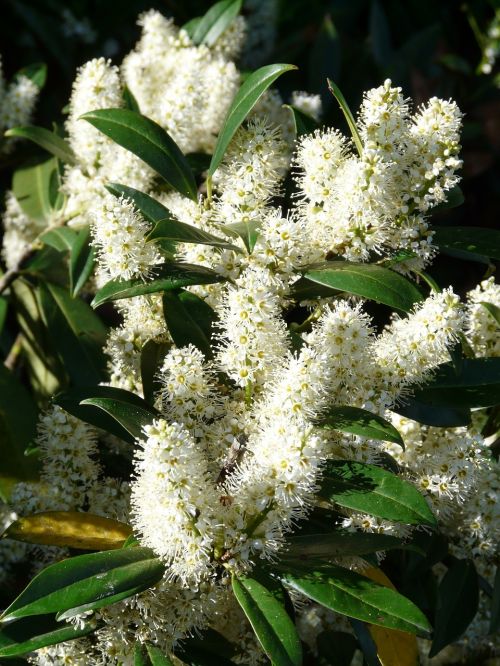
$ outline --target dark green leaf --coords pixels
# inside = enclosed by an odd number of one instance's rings
[[[69,164],[75,164],[75,156],[70,146],[62,137],[51,131],[41,127],[28,125],[12,128],[5,132],[5,136],[10,137],[15,137],[27,139],[35,143],[62,161]]]
[[[83,637],[95,630],[95,623],[91,622],[77,628],[72,625],[62,625],[51,615],[42,615],[35,620],[32,618],[19,620],[3,628],[0,632],[0,657],[11,657],[25,654],[44,647]]]
[[[251,74],[244,82],[236,95],[223,123],[211,161],[209,171],[209,176],[213,175],[220,163],[236,131],[263,94],[281,74],[297,68],[293,65],[285,64],[273,64],[262,67]]]
[[[129,424],[125,426],[116,416],[86,401],[93,398],[98,398],[117,404],[122,412],[127,405],[132,413],[134,409],[140,414],[149,413],[155,416],[156,412],[149,406],[147,402],[135,394],[120,388],[104,386],[89,386],[76,388],[55,397],[54,402],[74,416],[90,424],[107,431],[130,443],[134,443],[136,436],[131,434],[127,427],[134,427]]]
[[[331,79],[327,79],[328,88],[339,104],[349,127],[355,145],[360,156],[363,152],[363,146],[354,117],[340,89]]]
[[[458,226],[451,226],[449,227],[433,227],[434,234],[432,242],[439,248],[441,252],[466,259],[471,259],[475,256],[487,257],[500,260],[500,231],[495,229],[489,228]]]
[[[80,116],[118,144],[135,154],[152,168],[173,188],[192,200],[197,201],[197,191],[195,179],[184,156],[174,141],[163,128],[152,120],[143,115],[128,109],[113,108],[94,110]]]
[[[158,239],[165,239],[174,243],[179,242],[188,243],[201,244],[233,250],[239,253],[241,249],[225,240],[217,237],[196,227],[182,222],[171,216],[169,218],[163,219],[157,222],[155,227],[147,236],[147,241],[152,241]]]
[[[2,363],[0,369],[0,496],[7,499],[11,485],[17,481],[35,480],[37,476],[37,461],[32,457],[26,457],[23,452],[35,436],[37,419],[37,408],[29,392],[21,383]]]
[[[462,635],[476,614],[479,598],[477,574],[473,562],[469,560],[456,560],[450,567],[438,587],[436,614],[434,625],[434,637],[429,656],[434,656],[446,646],[455,641]]]
[[[141,350],[141,359],[140,363],[141,369],[141,377],[144,399],[149,404],[153,404],[155,394],[159,389],[162,384],[158,381],[157,374],[163,360],[170,347],[169,343],[156,342],[155,340],[148,340]]]
[[[126,87],[125,85],[122,96],[124,101],[125,108],[126,108],[135,112],[140,113],[139,105],[135,97],[127,85]]]
[[[234,223],[227,225],[221,225],[221,229],[227,234],[236,238],[238,237],[242,239],[248,252],[252,253],[259,235],[260,229],[260,222],[253,220],[247,223],[246,222]]]
[[[69,558],[48,566],[35,576],[25,589],[2,614],[1,621],[5,622],[19,618],[50,613],[61,612],[84,605],[92,605],[93,609],[107,605],[109,598],[130,589],[147,589],[160,580],[166,568],[150,549],[138,547],[100,552]]]
[[[392,424],[380,416],[366,410],[355,407],[347,406],[340,406],[329,409],[321,418],[319,424],[321,426],[373,439],[384,441],[389,441],[401,445],[404,449],[404,443],[400,434]]]
[[[308,65],[308,78],[311,92],[320,93],[324,107],[327,108],[331,103],[331,96],[328,92],[326,83],[328,78],[337,79],[340,73],[341,49],[339,35],[330,15],[326,14],[323,19],[322,23],[311,50]]]
[[[283,581],[294,589],[324,606],[339,613],[373,624],[385,627],[425,635],[431,627],[422,612],[410,601],[394,590],[379,584],[355,572],[330,564],[326,573],[320,570],[293,574],[287,573],[279,574]]]
[[[439,366],[434,376],[429,383],[416,391],[414,397],[419,402],[436,407],[468,408],[494,406],[500,402],[500,358],[476,358],[474,359],[463,359],[461,374],[458,377],[452,364],[444,364]]]
[[[482,302],[481,303],[481,304],[491,315],[494,319],[499,326],[500,324],[500,307],[499,307],[492,303]]]
[[[318,126],[317,122],[310,116],[292,105],[283,105],[291,111],[295,133],[296,138],[312,133]]]
[[[366,624],[356,619],[350,618],[350,623],[352,627],[355,637],[363,655],[363,666],[383,666],[378,658],[377,651],[377,647],[369,630]]]
[[[437,427],[461,427],[469,425],[471,422],[470,410],[466,408],[440,407],[435,407],[418,401],[412,398],[405,398],[404,403],[393,406],[392,411],[405,417],[426,425]]]
[[[216,318],[215,312],[206,302],[195,295],[184,291],[178,294],[170,290],[163,295],[163,310],[166,323],[172,338],[177,346],[180,347],[192,344],[202,351],[207,358],[211,358],[213,354],[211,347],[212,328]]]
[[[93,300],[91,306],[95,308],[104,303],[115,300],[153,293],[178,289],[187,286],[202,284],[210,284],[225,281],[224,277],[210,269],[203,266],[179,263],[167,262],[167,263],[151,268],[149,280],[145,281],[139,278],[125,281],[117,280],[112,280],[99,290]]]
[[[304,277],[309,281],[337,291],[343,291],[376,301],[405,312],[410,311],[415,304],[422,300],[422,295],[415,285],[398,273],[378,265],[355,263],[344,261],[333,261],[324,263],[309,269],[304,273]]]
[[[136,208],[148,222],[154,224],[161,220],[171,216],[170,211],[162,204],[149,195],[131,187],[115,183],[109,183],[104,187],[112,194],[117,197],[123,197],[130,200]]]
[[[150,663],[151,666],[173,666],[173,662],[165,655],[161,651],[159,648],[149,644],[146,644],[146,648]]]
[[[95,251],[90,241],[90,227],[86,226],[80,230],[73,243],[70,254],[69,270],[70,276],[70,288],[72,296],[76,297],[87,282],[93,270],[95,259]]]
[[[50,333],[57,335],[57,352],[63,361],[71,379],[76,384],[97,384],[106,377],[106,358],[102,349],[106,339],[107,329],[87,303],[80,299],[71,297],[67,290],[59,286],[49,283],[41,283],[38,288],[44,320]]]
[[[436,520],[424,498],[413,485],[392,473],[376,466],[352,461],[337,461],[329,460],[325,467],[320,494],[322,498],[343,507],[362,512],[387,520],[411,524],[424,524],[435,526]]]
[[[5,297],[1,296],[0,297],[0,336],[1,334],[7,317],[8,307],[8,301]]]
[[[320,663],[334,664],[336,666],[350,666],[355,652],[358,646],[356,640],[353,635],[344,632],[336,631],[322,631],[317,638],[317,646]]]
[[[158,417],[159,413],[151,407],[147,408],[126,402],[111,398],[101,397],[95,397],[82,400],[80,404],[93,406],[102,410],[108,414],[114,419],[135,438],[141,438],[143,434],[141,429],[146,425],[151,424],[154,418]]]
[[[21,76],[23,76],[31,80],[39,89],[43,88],[46,82],[47,74],[47,65],[44,63],[33,63],[18,70],[14,77],[17,81]]]
[[[490,620],[489,633],[493,634],[499,630],[500,626],[500,567],[497,563],[494,585],[493,590],[493,595],[491,603]]]
[[[45,223],[51,218],[53,210],[51,195],[51,182],[54,176],[57,172],[57,159],[52,157],[48,160],[43,161],[30,165],[24,166],[16,170],[13,175],[12,186],[13,192],[23,212],[31,219],[39,223]]]
[[[259,581],[253,578],[232,576],[232,582],[233,592],[248,619],[264,650],[275,666],[300,666],[302,662],[302,653],[301,644],[294,624],[285,609],[276,599],[272,592]]]
[[[204,153],[189,153],[185,156],[192,170],[196,174],[201,174],[207,171],[210,165],[211,155]]]
[[[222,0],[211,6],[206,13],[196,24],[191,34],[192,41],[196,44],[205,44],[210,47],[214,45],[218,38],[223,34],[239,13],[241,9],[242,0]]]
[[[52,247],[59,252],[70,252],[78,234],[72,229],[68,227],[56,227],[49,230],[40,235],[40,239],[46,244]],[[30,269],[34,268],[31,264]]]
[[[182,642],[182,645],[178,646],[174,652],[177,657],[190,666],[234,666],[234,662],[230,659],[234,655],[236,646],[219,633],[209,628],[202,631],[200,634]]]

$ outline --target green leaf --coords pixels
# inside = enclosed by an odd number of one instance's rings
[[[169,262],[152,268],[147,282],[140,278],[125,281],[113,280],[109,282],[97,292],[91,304],[95,308],[107,302],[147,294],[173,290],[188,286],[202,284],[211,284],[224,281],[226,278],[212,270],[203,266],[180,263]]]
[[[240,577],[232,576],[232,582],[233,592],[249,621],[263,648],[274,666],[300,666],[302,662],[302,650],[300,641],[294,624],[284,607],[277,600],[271,591],[259,581],[250,577]]]
[[[103,351],[103,347],[106,339],[107,329],[85,301],[78,298],[72,298],[65,288],[50,283],[42,283],[38,286],[41,307],[44,319],[50,334],[57,335],[57,344],[56,351],[63,361],[72,381],[77,384],[97,384],[106,378],[106,358]]]
[[[6,500],[13,482],[33,480],[37,479],[37,461],[32,457],[26,457],[23,452],[35,436],[37,420],[37,408],[29,392],[13,374],[1,363],[0,368],[0,494]]]
[[[75,164],[75,156],[69,144],[61,137],[54,132],[41,127],[28,125],[28,126],[13,127],[5,132],[5,137],[15,137],[27,139],[33,142],[64,162],[70,164]]]
[[[473,619],[478,608],[479,594],[477,574],[472,560],[456,560],[450,567],[438,587],[436,613],[434,625],[434,636],[429,656],[432,657],[439,653],[444,647],[454,642],[462,635]]]
[[[363,147],[360,135],[359,134],[354,117],[343,95],[339,88],[331,79],[327,79],[328,88],[337,101],[345,117],[350,130],[355,145],[360,156],[363,154]]]
[[[2,333],[3,329],[7,316],[9,302],[5,297],[1,296],[0,297],[0,336]]]
[[[444,364],[439,366],[430,382],[414,393],[415,400],[434,407],[471,408],[493,406],[500,403],[500,358],[480,358],[470,359],[464,358],[462,364],[462,371],[458,377],[452,364]]]
[[[212,308],[202,299],[191,293],[184,291],[178,293],[171,291],[165,293],[163,297],[163,310],[166,323],[171,336],[177,346],[181,347],[192,344],[202,351],[207,358],[212,358],[211,339],[213,325],[216,319],[216,315]]]
[[[330,261],[310,268],[303,274],[306,280],[336,291],[343,291],[376,301],[405,312],[410,311],[415,304],[422,300],[422,295],[415,285],[398,273],[387,268],[374,264],[366,264],[343,261]],[[320,290],[319,295],[324,295]]]
[[[12,182],[12,190],[23,212],[31,219],[38,223],[45,223],[51,218],[53,211],[53,195],[51,192],[51,185],[57,172],[57,159],[52,157],[48,160],[42,161],[38,161],[33,164],[21,167],[14,172]]]
[[[329,409],[321,418],[319,424],[324,427],[341,431],[373,439],[384,441],[389,441],[400,445],[404,448],[404,442],[399,432],[390,422],[378,415],[366,410],[355,407],[347,406],[339,406]]]
[[[133,589],[135,595],[140,587],[143,591],[152,586],[161,579],[165,570],[164,566],[151,549],[140,547],[99,552],[72,557],[48,566],[39,573],[3,613],[0,620],[5,622],[24,617],[64,611],[85,605],[97,608],[107,605],[110,598],[116,595]]]
[[[33,618],[22,619],[3,628],[0,632],[0,658],[22,655],[44,647],[83,637],[93,632],[96,627],[94,622],[85,623],[83,627],[76,627],[72,625],[63,625],[55,619],[53,615],[43,615],[34,620]]]
[[[77,232],[68,227],[56,227],[41,234],[40,239],[46,244],[61,252],[71,251],[72,248],[77,236]]]
[[[169,210],[162,204],[149,195],[133,188],[128,186],[116,183],[109,183],[104,187],[112,194],[117,197],[123,197],[130,200],[136,208],[148,222],[154,224],[163,219],[167,218],[172,215]]]
[[[490,618],[489,632],[487,633],[493,634],[499,630],[500,626],[500,567],[497,563],[493,591],[493,595],[491,603]]]
[[[234,666],[234,662],[230,658],[235,654],[236,646],[215,630],[209,628],[204,630],[198,635],[184,641],[174,651],[175,656],[182,660],[182,663],[190,664],[190,666]]]
[[[192,41],[196,44],[205,44],[210,47],[214,45],[218,38],[223,34],[239,13],[241,9],[242,0],[222,0],[212,6],[200,20],[195,25],[194,29],[191,34]]]
[[[376,466],[357,462],[340,460],[336,461],[331,460],[326,463],[323,475],[322,485],[319,493],[322,498],[343,507],[362,512],[387,520],[410,524],[423,524],[435,526],[436,520],[424,498],[413,485],[392,473]]]
[[[235,97],[225,119],[217,141],[208,172],[211,178],[222,160],[227,149],[236,131],[263,94],[281,74],[297,68],[293,65],[285,64],[273,64],[262,67],[251,74],[243,83]]]
[[[153,404],[155,393],[159,390],[161,383],[158,379],[157,374],[163,360],[171,345],[169,343],[159,342],[151,339],[142,347],[140,365],[142,387],[145,401],[149,404]]]
[[[160,416],[158,412],[151,407],[140,406],[113,398],[105,397],[95,397],[82,400],[80,404],[93,406],[104,411],[122,426],[133,438],[141,438],[143,435],[142,428],[146,425],[151,424],[154,419]]]
[[[427,635],[430,629],[429,623],[421,611],[410,601],[394,590],[378,584],[355,572],[333,565],[328,565],[327,572],[304,569],[303,573],[288,573],[280,574],[281,579],[289,586],[320,604],[337,612],[368,623],[421,635]]]
[[[500,307],[499,307],[492,303],[485,302],[481,302],[481,304],[491,315],[495,320],[498,325],[500,325]]]
[[[87,282],[93,270],[95,261],[95,251],[90,241],[90,227],[87,225],[79,231],[77,236],[74,241],[70,253],[69,271],[70,279],[70,289],[72,297],[76,297]]]
[[[292,105],[285,104],[284,107],[289,109],[291,113],[294,126],[294,130],[296,138],[312,133],[316,129],[318,128],[318,123],[310,116],[299,109]]]
[[[124,86],[122,95],[124,102],[125,108],[126,108],[135,112],[140,113],[139,105],[135,97],[131,91],[128,86]]]
[[[443,253],[465,259],[472,260],[479,255],[481,257],[487,257],[500,260],[500,231],[495,229],[489,228],[458,226],[443,227],[432,227],[434,234],[432,241]]]
[[[173,662],[165,655],[161,651],[158,647],[146,643],[146,648],[149,659],[151,666],[173,666]]]
[[[464,195],[460,187],[457,185],[450,190],[446,193],[446,200],[434,207],[433,207],[432,211],[433,213],[454,208],[458,207],[464,203],[465,199]]]
[[[192,200],[197,201],[197,189],[195,180],[188,163],[177,145],[165,130],[152,120],[141,114],[129,109],[112,108],[90,111],[80,116],[121,146],[135,154],[152,168],[173,188]]]
[[[86,403],[87,399],[98,398],[105,399],[118,404],[121,410],[125,409],[125,405],[130,406],[130,410],[136,408],[139,413],[149,412],[155,416],[156,412],[149,406],[147,402],[135,394],[126,390],[107,386],[91,386],[75,388],[54,397],[54,403],[60,406],[74,416],[90,424],[109,432],[130,443],[135,443],[135,438],[116,416],[92,404]]]
[[[47,65],[44,63],[33,63],[29,65],[24,67],[17,71],[14,77],[17,81],[21,76],[23,76],[31,80],[39,89],[43,88],[46,82],[47,74]]]
[[[211,234],[196,227],[182,222],[176,219],[172,215],[167,218],[159,220],[154,228],[147,236],[147,241],[152,241],[158,239],[165,239],[174,243],[178,242],[208,245],[232,250],[236,252],[240,253],[241,249],[225,240]]]
[[[253,220],[249,222],[234,223],[227,225],[220,225],[222,230],[229,235],[233,237],[242,239],[248,252],[251,254],[254,248],[260,232],[260,221]]]
[[[461,427],[469,425],[471,422],[470,410],[466,408],[442,407],[434,407],[414,399],[404,397],[404,403],[392,407],[392,411],[405,417],[426,425],[437,427]]]
[[[366,624],[354,618],[350,618],[350,623],[354,633],[355,638],[363,656],[363,666],[384,666],[378,658],[377,651],[377,647],[371,634]]]
[[[285,550],[279,563],[273,563],[273,567],[280,569],[293,561],[308,563],[319,560],[327,561],[334,558],[349,556],[358,556],[381,551],[400,548],[404,545],[401,539],[388,535],[357,532],[348,532],[343,529],[325,534],[300,534],[288,537]]]

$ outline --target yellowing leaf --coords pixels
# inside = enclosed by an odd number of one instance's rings
[[[118,521],[89,513],[70,511],[48,511],[20,518],[9,526],[1,536],[25,542],[47,545],[51,545],[88,550],[104,550],[120,548],[132,532],[131,527]]]
[[[377,647],[377,654],[382,666],[418,666],[418,655],[417,640],[415,635],[402,631],[390,629],[375,625],[367,625],[370,633]],[[360,572],[360,573],[373,581],[395,590],[395,587],[387,576],[378,568],[371,567]]]

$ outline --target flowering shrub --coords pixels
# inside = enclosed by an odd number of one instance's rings
[[[236,65],[248,31],[237,0],[224,0],[180,29],[153,9],[140,16],[141,39],[119,68],[103,57],[89,61],[76,74],[63,133],[26,125],[33,99],[21,103],[11,136],[29,139],[53,155],[48,160],[16,170],[4,213],[3,257],[7,270],[0,280],[0,315],[7,306],[15,312],[27,378],[43,408],[38,416],[31,396],[11,368],[16,354],[10,353],[0,375],[5,397],[1,519],[5,540],[0,542],[1,578],[6,588],[0,643],[0,657],[26,656],[33,664],[328,664],[360,658],[387,666],[440,656],[442,664],[499,654],[498,495],[500,480],[495,452],[500,398],[500,287],[489,274],[463,298],[425,272],[439,253],[500,258],[498,232],[435,224],[434,213],[459,202],[461,112],[455,101],[433,97],[417,108],[390,79],[366,92],[355,116],[333,81],[328,84],[346,119],[349,135],[322,123],[321,98],[298,90],[285,101],[273,84],[295,67],[268,64],[243,76]],[[29,575],[20,586],[14,576],[21,569]],[[7,409],[18,400],[25,412]]]

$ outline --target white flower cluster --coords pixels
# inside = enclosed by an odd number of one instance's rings
[[[500,53],[500,10],[496,9],[495,13],[489,24],[485,35],[483,35],[481,46],[482,50],[482,57],[479,66],[479,71],[482,73],[487,75],[492,73],[494,67],[497,59]]]
[[[38,87],[31,79],[24,75],[20,75],[8,84],[4,77],[1,58],[0,56],[0,137],[8,129],[18,126],[28,124],[31,119],[37,99],[39,91]],[[11,151],[16,140],[12,138],[4,139],[3,137],[0,144],[0,153],[7,153]]]

